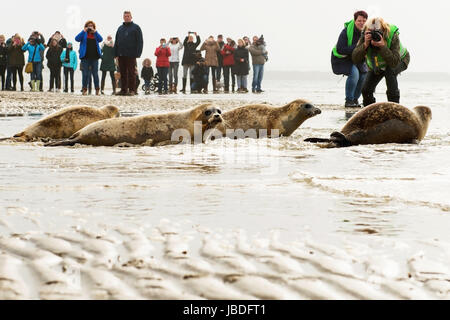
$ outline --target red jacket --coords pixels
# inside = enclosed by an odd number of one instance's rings
[[[232,66],[235,64],[234,57],[234,53],[235,49],[227,44],[225,44],[221,53],[223,57],[223,66]]]
[[[157,57],[156,66],[157,67],[170,67],[169,56],[170,58],[171,54],[170,48],[166,47],[167,48],[158,47],[155,52],[155,56]]]

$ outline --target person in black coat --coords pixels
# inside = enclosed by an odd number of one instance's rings
[[[348,76],[346,83],[346,94],[345,107],[359,107],[359,103],[358,100],[361,95],[362,86],[366,75],[368,71],[366,64],[363,62],[357,65],[353,64],[352,59],[352,53],[361,37],[363,28],[368,16],[366,12],[362,11],[357,11],[354,15],[354,20],[347,22],[339,37],[337,44],[332,53],[331,58],[332,69],[335,74]]]
[[[238,93],[244,93],[248,92],[247,85],[247,77],[249,73],[249,52],[243,39],[238,39],[238,46],[234,52],[234,56],[235,64],[233,70],[236,75],[237,81]]]
[[[182,61],[183,71],[183,86],[181,92],[186,93],[186,86],[188,70],[189,70],[189,75],[191,83],[191,88],[192,86],[193,76],[192,72],[196,62],[196,57],[195,55],[197,47],[200,45],[201,41],[200,36],[196,35],[198,34],[189,32],[183,43],[184,47],[184,52]],[[193,35],[197,36],[196,37],[196,41],[195,43]]]
[[[0,67],[1,87],[1,91],[5,90],[5,72],[7,67],[8,61],[8,50],[6,44],[6,40],[4,35],[0,35]]]
[[[115,51],[115,57],[118,57],[121,79],[121,90],[119,95],[134,95],[136,88],[136,76],[135,69],[137,65],[136,59],[141,57],[143,49],[143,36],[141,28],[133,22],[131,12],[125,11],[123,15],[124,22],[118,29],[116,34],[114,47]]]
[[[55,88],[58,93],[61,88],[61,71],[62,63],[60,58],[63,50],[59,45],[57,40],[53,39],[50,44],[49,48],[46,54],[47,64],[50,71],[50,78],[49,93]]]

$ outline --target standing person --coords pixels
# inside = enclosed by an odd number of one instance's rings
[[[65,51],[61,54],[60,59],[64,68],[64,92],[68,93],[68,85],[69,77],[70,75],[71,88],[71,92],[74,93],[74,73],[77,68],[78,62],[77,56],[74,50],[73,49],[73,44],[69,42]]]
[[[155,49],[155,55],[157,58],[156,64],[157,70],[159,77],[159,81],[158,94],[163,94],[162,89],[164,86],[164,94],[168,94],[167,78],[168,72],[170,65],[169,58],[171,55],[171,50],[167,45],[165,39],[160,39],[160,46]]]
[[[114,49],[115,49],[115,57],[118,57],[121,79],[121,90],[119,95],[128,95],[133,96],[136,85],[136,78],[135,69],[137,65],[136,59],[141,56],[143,48],[143,35],[140,27],[132,21],[132,16],[130,11],[125,11],[123,15],[124,22],[117,30]]]
[[[249,51],[252,57],[253,72],[252,93],[262,93],[261,85],[263,77],[264,71],[264,67],[266,60],[265,56],[267,55],[267,50],[266,52],[265,47],[258,37],[254,35],[253,40],[253,44],[249,47]]]
[[[84,26],[84,30],[79,33],[75,38],[76,42],[80,42],[79,56],[81,61],[83,78],[82,83],[82,94],[87,96],[87,92],[91,76],[93,76],[96,95],[100,95],[100,90],[98,72],[98,61],[101,57],[101,50],[99,45],[103,40],[102,36],[97,32],[96,28],[96,24],[92,21],[87,21]]]
[[[195,32],[193,33],[189,32],[183,43],[184,47],[184,52],[182,61],[183,71],[183,86],[181,92],[186,94],[186,85],[188,72],[189,70],[190,88],[192,85],[194,75],[193,77],[192,71],[196,63],[195,53],[197,48],[201,42],[200,36]],[[196,38],[196,42],[194,43],[194,34]]]
[[[387,88],[387,95],[388,101],[398,103],[400,102],[400,92],[398,87],[397,76],[403,71],[407,69],[410,61],[410,55],[406,48],[401,44],[399,36],[398,27],[387,23],[381,18],[372,18],[367,21],[360,39],[352,55],[353,63],[357,64],[362,63],[365,59],[369,70],[362,89],[363,101],[364,107],[376,102],[374,92],[378,84],[384,76]]]
[[[213,75],[212,76],[213,92],[216,93],[218,92],[217,88],[216,75],[216,70],[218,66],[218,61],[217,54],[220,50],[217,41],[215,41],[213,36],[210,36],[203,44],[200,50],[202,51],[206,51],[205,57],[206,65],[208,68],[208,83],[209,81],[209,74]]]
[[[10,79],[12,76],[13,86],[9,83],[7,78],[7,86],[8,90],[16,90],[17,76],[19,77],[21,87],[21,91],[25,91],[23,86],[24,82],[23,75],[23,70],[25,63],[25,57],[22,48],[24,44],[24,40],[20,36],[19,34],[15,34],[9,42],[8,49],[8,67],[10,70]]]
[[[224,45],[221,54],[223,58],[223,63],[224,85],[224,93],[229,93],[230,77],[231,70],[235,63],[234,57],[234,53],[235,49],[233,45],[232,40],[231,38],[227,38],[227,44]],[[233,86],[233,90],[234,92],[234,88]]]
[[[45,48],[43,44],[39,40],[39,39],[32,36],[29,39],[27,44],[23,45],[22,51],[28,51],[28,62],[33,64],[33,70],[31,74],[31,91],[35,92],[40,90],[40,86],[42,79],[42,63],[41,52],[44,52]]]
[[[218,61],[218,65],[216,73],[216,78],[217,82],[220,82],[221,80],[222,71],[223,67],[223,57],[221,51],[223,50],[225,43],[223,40],[223,34],[222,36],[221,34],[217,36],[217,41],[219,45],[219,50],[221,50],[217,52]]]
[[[169,70],[169,92],[172,93],[176,94],[177,92],[178,76],[178,72],[180,60],[179,55],[180,50],[183,48],[183,44],[181,43],[177,37],[173,38],[171,38],[169,42],[169,47],[171,54],[169,58],[170,65]]]
[[[0,68],[1,86],[1,90],[4,91],[5,89],[5,74],[8,62],[8,50],[6,44],[6,40],[4,35],[0,35]]]
[[[61,88],[61,70],[62,64],[60,59],[63,49],[59,45],[57,40],[53,39],[51,42],[46,54],[47,61],[47,65],[50,71],[50,79],[49,92],[53,92],[54,87],[57,93]]]
[[[101,94],[104,95],[105,81],[108,72],[110,74],[110,78],[112,82],[113,95],[116,95],[116,90],[114,74],[116,70],[115,66],[114,49],[114,42],[111,35],[108,35],[107,40],[103,43],[102,50],[102,60],[100,68],[102,72],[101,85]]]
[[[144,81],[145,87],[145,94],[150,94],[150,92],[151,82],[154,76],[154,71],[151,65],[151,60],[148,58],[146,58],[143,62],[143,67],[141,71],[141,77]]]
[[[249,48],[251,45],[251,44],[250,40],[248,36],[244,36],[243,38],[244,44],[245,42],[245,46],[248,50]]]
[[[248,93],[247,86],[247,77],[249,73],[249,52],[243,39],[238,39],[238,46],[234,53],[235,67],[234,67],[237,79],[237,86],[238,88],[237,93]]]
[[[41,80],[39,86],[38,90],[41,92],[43,92],[43,79],[44,59],[45,58],[44,51],[46,50],[42,50],[41,52],[40,50],[41,61],[41,65],[40,72],[39,76]],[[37,44],[41,44],[45,47],[44,48],[46,47],[46,42],[44,36],[38,31],[33,31],[31,35],[31,37],[33,37],[37,39],[37,41],[36,39]]]
[[[353,64],[352,57],[352,53],[361,37],[364,26],[368,18],[366,11],[358,11],[354,13],[354,19],[346,23],[339,37],[337,44],[333,49],[331,57],[331,61],[333,72],[338,75],[344,75],[348,77],[346,82],[345,93],[346,97],[345,102],[345,107],[359,107],[359,103],[358,100],[361,95],[362,86],[368,70],[364,61],[357,64]]]
[[[64,37],[60,32],[61,31],[56,31],[49,39],[48,44],[47,42],[47,47],[50,47],[52,41],[55,40],[56,40],[59,46],[64,49],[67,47],[67,41]]]

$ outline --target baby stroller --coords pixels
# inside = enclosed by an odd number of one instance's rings
[[[147,87],[145,83],[143,84],[142,89],[145,93],[146,94],[150,94],[150,91],[155,92],[157,89],[159,85],[159,76],[157,72],[153,77],[150,83],[149,87]]]

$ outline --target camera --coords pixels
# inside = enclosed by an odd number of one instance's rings
[[[87,32],[91,32],[94,30],[92,28],[88,27],[87,30]]]
[[[380,30],[371,30],[370,33],[373,41],[378,42],[382,39],[383,35],[383,32]]]
[[[257,41],[257,45],[263,45],[265,44],[265,40],[263,35],[261,35],[261,36]]]

